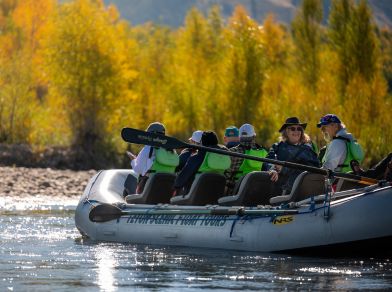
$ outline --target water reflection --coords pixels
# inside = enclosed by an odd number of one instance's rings
[[[231,290],[353,290],[390,289],[392,285],[392,264],[389,258],[374,259],[366,257],[362,258],[335,259],[307,257],[296,257],[287,255],[240,252],[208,249],[202,249],[94,242],[81,238],[75,227],[73,206],[76,206],[77,198],[71,203],[58,196],[45,198],[39,197],[34,200],[0,198],[0,291],[12,290],[17,291],[100,291],[178,290],[199,290],[203,289],[224,291]]]
[[[115,269],[117,265],[117,262],[115,258],[114,252],[109,246],[101,245],[96,247],[95,254],[97,265],[97,283],[101,291],[105,291],[110,292],[116,290],[115,281]]]

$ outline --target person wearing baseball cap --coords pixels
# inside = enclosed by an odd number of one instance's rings
[[[237,127],[233,126],[230,126],[225,129],[224,138],[224,145],[229,149],[239,145],[239,131]]]
[[[229,151],[239,153],[246,154],[262,158],[264,158],[268,153],[266,149],[260,145],[256,143],[256,133],[253,125],[246,123],[241,126],[239,130],[239,145],[236,146],[229,149]],[[240,158],[241,157],[231,157],[231,164],[227,179],[227,194],[230,194],[234,188],[236,182],[238,181],[248,173],[255,171],[261,171],[263,163],[258,161]]]
[[[337,115],[333,114],[327,114],[320,118],[319,124],[317,122],[317,127],[321,129],[324,139],[327,143],[325,154],[320,158],[322,162],[322,168],[328,169],[334,171],[348,172],[351,171],[350,163],[352,159],[351,157],[350,151],[348,151],[347,143],[356,142],[356,141],[352,134],[348,133],[345,126]],[[359,146],[360,148],[359,144],[355,144]]]
[[[186,148],[181,151],[181,152],[179,156],[179,165],[176,167],[175,172],[177,173],[181,171],[191,156],[197,153],[197,150],[193,148]],[[191,144],[200,145],[203,134],[203,131],[199,130],[197,130],[192,133],[192,135],[188,140]]]
[[[177,175],[173,186],[174,190],[173,192],[173,196],[180,196],[188,193],[191,188],[193,182],[195,178],[195,175],[199,172],[204,172],[201,168],[206,162],[204,161],[207,155],[209,155],[207,150],[203,149],[199,149],[195,154],[191,155],[182,169]],[[224,149],[222,148],[225,147],[218,144],[218,138],[215,132],[211,131],[204,131],[202,134],[201,145],[210,148]],[[222,158],[228,158],[227,157]]]
[[[193,132],[191,137],[187,140],[190,142],[194,144],[199,145],[201,144],[202,134],[203,136],[203,131],[199,130],[197,130]]]
[[[154,172],[165,172],[174,173],[175,168],[178,164],[178,157],[177,153],[173,150],[166,149],[153,147],[146,145],[142,149],[137,156],[133,155],[132,153],[128,152],[127,153],[131,160],[131,166],[135,173],[139,175],[138,179],[138,183],[136,191],[138,194],[142,192],[149,176],[149,173]],[[152,133],[157,134],[164,135],[166,130],[164,125],[159,122],[152,122],[146,129],[146,131]],[[160,159],[156,159],[158,155],[158,151]]]

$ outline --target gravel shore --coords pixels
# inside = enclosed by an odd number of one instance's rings
[[[0,196],[30,196],[39,195],[74,196],[80,196],[82,193],[89,180],[96,172],[95,170],[84,171],[58,170],[47,168],[36,168],[14,167],[6,167],[0,167]]]

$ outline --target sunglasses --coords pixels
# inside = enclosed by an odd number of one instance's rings
[[[303,128],[299,126],[297,127],[291,126],[293,127],[289,127],[287,128],[291,131],[303,131]]]

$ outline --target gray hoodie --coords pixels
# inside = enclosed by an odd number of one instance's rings
[[[327,145],[327,149],[325,155],[324,162],[321,168],[328,169],[335,171],[339,171],[342,169],[337,165],[342,165],[344,162],[347,154],[347,150],[346,141],[339,139],[334,139]],[[353,135],[347,132],[345,127],[337,132],[336,137],[342,137],[347,138],[351,141],[355,140],[354,139]]]

